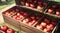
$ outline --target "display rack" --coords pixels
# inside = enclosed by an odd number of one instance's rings
[[[52,31],[49,33],[55,33],[56,31],[57,28],[58,30],[58,26],[60,21],[58,20],[60,20],[60,16],[59,16],[52,14],[47,13],[48,8],[52,3],[56,3],[56,4],[60,5],[60,4],[57,3],[59,2],[49,1],[43,0],[43,2],[47,2],[48,4],[47,5],[42,12],[39,10],[38,10],[35,8],[28,7],[24,5],[20,5],[22,4],[19,2],[23,1],[25,0],[15,0],[16,2],[16,6],[10,7],[12,8],[5,10],[5,12],[8,10],[8,11],[12,9],[16,10],[14,8],[20,9],[17,11],[21,10],[26,11],[30,13],[30,15],[29,15],[20,21],[21,20],[16,20],[14,19],[10,16],[6,16],[4,13],[4,12],[2,14],[5,22],[11,24],[17,27],[21,30],[28,33],[47,33],[43,31],[36,28],[36,24],[37,25],[40,23],[41,23],[41,20],[42,22],[44,18],[48,18],[52,20],[56,20],[57,22],[55,23],[57,23],[54,27]],[[30,26],[24,23],[23,24],[23,20],[27,18],[32,15],[34,15],[35,14],[40,14],[41,16],[40,20],[39,18],[37,22],[36,20],[36,23],[35,22],[34,26]],[[14,11],[17,13],[13,15],[13,16],[17,14],[19,12]],[[15,24],[13,24],[13,23],[14,23]]]

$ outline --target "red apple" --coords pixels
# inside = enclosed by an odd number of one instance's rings
[[[36,28],[39,29],[43,30],[43,27],[41,25],[37,25]]]
[[[19,16],[21,20],[22,19],[25,17],[22,15]]]
[[[34,8],[36,6],[34,4],[30,4],[30,7]]]
[[[23,15],[20,15],[19,14],[15,16],[13,18],[17,20],[20,20],[23,19],[24,17]],[[19,15],[19,16],[18,15]]]
[[[48,9],[48,13],[53,13],[54,10],[52,9]]]
[[[19,20],[20,20],[20,16],[19,18],[18,16],[14,19]]]
[[[37,7],[37,9],[42,11],[43,10],[43,6],[42,8],[39,4]]]
[[[25,18],[27,19],[23,20],[23,23],[29,23],[31,20],[31,18]]]
[[[17,13],[17,16],[20,16],[20,13]]]
[[[14,33],[14,30],[12,29],[7,29],[6,33]]]
[[[14,12],[10,12],[11,17],[13,14],[14,16]]]
[[[5,12],[6,17],[7,16],[11,16],[9,12]]]
[[[7,26],[1,26],[1,30],[5,31],[9,28]]]
[[[28,12],[24,12],[23,15],[26,16],[28,15]]]
[[[43,30],[43,31],[47,33],[50,33],[51,30],[46,28]]]
[[[40,25],[44,27],[46,27],[47,23],[43,22],[42,21]]]
[[[29,3],[27,1],[25,5],[28,6],[29,6]]]
[[[53,30],[54,27],[53,24],[50,24],[49,26],[48,24],[46,28],[52,30]]]
[[[60,12],[58,11],[57,10],[56,15],[60,15]]]
[[[31,25],[35,24],[36,20],[34,20],[28,23],[30,24],[28,25],[33,26]]]

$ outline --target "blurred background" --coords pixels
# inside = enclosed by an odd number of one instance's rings
[[[2,9],[16,2],[13,0],[0,0],[0,9]]]

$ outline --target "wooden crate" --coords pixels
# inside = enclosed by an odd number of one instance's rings
[[[41,33],[39,32],[43,33],[43,32],[33,27],[26,25],[21,22],[15,20],[10,17],[3,15],[4,20],[5,22],[13,25],[17,27],[23,31],[27,32],[28,33]]]
[[[9,17],[7,16],[2,13],[5,22],[13,25],[17,27],[21,30],[27,33],[45,33],[45,32],[43,32],[42,30],[39,30],[35,28],[34,26],[32,27],[32,26],[29,26],[21,22],[21,21],[14,20],[12,17]],[[18,1],[16,0],[16,3],[18,7],[18,5],[21,5],[17,2],[21,0],[18,0]],[[22,6],[19,7],[28,9],[28,8]],[[42,18],[47,15],[45,13],[42,13],[44,16]],[[54,28],[54,30],[51,32],[54,33],[54,31],[55,31],[56,27]],[[33,10],[33,12],[35,12],[36,13],[38,10],[36,11],[36,10]],[[29,8],[30,10],[32,10],[32,8],[31,9]],[[12,6],[15,7],[15,6]],[[51,16],[49,15],[49,16]],[[41,12],[40,13],[41,13]]]
[[[3,17],[5,22],[13,25],[17,27],[23,31],[27,32],[28,33],[41,33],[39,32],[43,33],[44,33],[44,32],[37,29],[33,26],[33,27],[27,25],[23,23],[13,19],[12,17],[7,16],[2,13]],[[14,5],[14,7],[15,7],[15,6]]]

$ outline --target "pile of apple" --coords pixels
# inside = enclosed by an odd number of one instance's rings
[[[6,33],[15,33],[15,30],[12,29],[7,26],[3,25],[5,26],[0,26],[0,30]]]
[[[37,21],[38,20],[41,18],[41,15],[32,15],[23,20],[23,24],[24,23],[30,26],[33,26]]]
[[[17,14],[13,16],[13,19],[20,20],[20,21],[25,18],[25,17],[29,15],[29,12],[25,11],[20,11],[22,12],[15,13]]]
[[[56,10],[56,15],[60,16],[60,8]]]
[[[12,16],[17,12],[19,12],[19,9],[17,7],[16,9],[8,10],[3,13],[7,16]]]
[[[55,4],[51,4],[53,5],[48,9],[48,13],[53,14],[60,15],[60,8],[57,8],[57,4],[53,3]]]
[[[36,25],[36,28],[43,31],[47,33],[51,33],[54,28],[56,25],[57,24],[55,20],[54,21],[47,18],[44,18],[44,20],[40,22],[40,23]]]
[[[40,0],[24,0],[26,1],[22,0],[21,3],[23,5],[33,8],[37,8],[39,10],[43,10],[43,8],[47,6],[47,2],[43,2]]]
[[[38,1],[37,9],[41,11],[45,8],[47,7],[47,2]]]
[[[55,14],[59,16],[60,14],[60,8],[57,8],[57,4],[53,4],[48,10],[48,13],[53,14]]]

